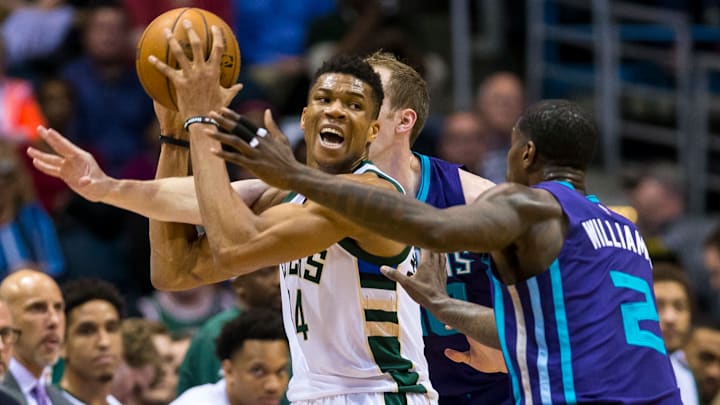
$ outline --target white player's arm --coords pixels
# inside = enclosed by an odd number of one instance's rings
[[[74,191],[89,201],[106,203],[156,220],[201,224],[194,184],[192,178],[187,176],[187,171],[164,178],[149,180],[140,180],[118,179],[108,176],[100,167],[90,153],[75,145],[55,130],[39,127],[38,134],[56,153],[49,153],[33,147],[28,148],[28,155],[33,158],[33,163],[40,171],[62,180]],[[247,205],[251,205],[267,189],[267,185],[259,180],[245,180],[233,183],[233,187]],[[175,131],[165,130],[165,134],[171,134]],[[178,146],[167,145],[173,149]]]
[[[190,158],[188,149],[177,145],[162,143],[155,180],[151,182],[119,181],[117,188],[107,193],[108,200],[119,204],[132,205],[140,207],[149,205],[159,213],[173,211],[171,215],[157,215],[176,222],[168,222],[150,218],[149,229],[151,252],[151,281],[156,288],[167,290],[179,290],[216,282],[232,277],[225,269],[215,269],[206,239],[198,234],[196,227],[187,223],[200,223],[199,211],[192,178],[175,176],[187,176]],[[154,107],[163,134],[178,139],[187,139],[187,135],[182,127],[182,121],[176,112],[171,111],[155,102]],[[184,213],[185,217],[172,217]]]
[[[150,180],[138,180],[112,179],[112,185],[105,197],[98,201],[131,211],[155,220],[171,222],[178,222],[201,225],[202,224],[194,182],[191,176],[172,177]],[[267,184],[257,179],[234,181],[232,187],[245,204],[252,206],[255,202],[268,188]]]
[[[464,170],[458,169],[458,171],[466,204],[472,203],[474,201],[485,191],[495,186],[495,183],[485,178],[476,175]]]

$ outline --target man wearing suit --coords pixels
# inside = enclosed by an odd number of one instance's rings
[[[13,273],[6,277],[0,286],[0,297],[7,302],[11,314],[16,326],[20,331],[20,337],[15,343],[13,356],[10,360],[7,373],[2,384],[7,392],[15,393],[18,399],[22,399],[24,405],[70,405],[58,388],[49,385],[50,367],[57,361],[63,340],[65,326],[64,303],[59,287],[53,279],[44,273],[33,270],[24,269]]]
[[[7,302],[0,300],[0,381],[4,378],[8,370],[10,359],[12,355],[12,348],[19,335],[19,330],[15,329]],[[24,402],[15,393],[8,391],[6,387],[0,385],[0,404],[7,405],[20,405]]]

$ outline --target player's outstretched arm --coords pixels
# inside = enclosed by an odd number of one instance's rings
[[[48,153],[31,146],[26,150],[36,168],[44,173],[62,180],[75,192],[89,201],[106,203],[156,220],[200,224],[201,220],[193,181],[191,177],[171,177],[155,180],[140,180],[116,179],[109,176],[103,171],[90,153],[77,146],[53,129],[38,127],[38,134],[53,149],[54,153]],[[252,204],[268,186],[258,180],[234,182],[234,188],[247,204]]]
[[[405,275],[390,267],[385,266],[380,269],[386,276],[402,285],[405,290],[414,300],[427,309],[441,322],[486,345],[495,348],[500,348],[493,310],[477,304],[451,298],[447,293],[446,284],[447,275],[446,270],[446,255],[433,252],[423,248],[420,262],[417,271],[414,275]]]
[[[503,184],[490,188],[471,204],[442,209],[438,209],[401,194],[365,185],[325,173],[297,162],[283,134],[279,131],[270,114],[266,110],[265,121],[268,132],[267,136],[254,138],[255,147],[235,135],[214,131],[211,136],[222,143],[234,148],[236,152],[223,151],[218,145],[214,149],[214,153],[225,160],[245,166],[261,179],[273,186],[296,191],[361,225],[390,238],[417,246],[445,252],[466,250],[488,252],[502,249],[510,245],[528,229],[540,221],[563,216],[557,203],[550,198],[538,198],[539,194],[535,190],[516,184]],[[233,128],[237,123],[229,112],[223,110],[218,116],[222,116],[223,128]]]

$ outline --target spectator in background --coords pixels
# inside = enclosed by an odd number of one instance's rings
[[[19,336],[20,331],[14,327],[14,325],[8,304],[3,300],[0,299],[0,381],[2,381],[8,371],[9,363],[12,356],[12,349]]]
[[[717,293],[713,294],[703,263],[703,242],[713,226],[713,222],[704,217],[693,217],[686,213],[682,172],[674,163],[658,162],[640,167],[636,173],[629,173],[625,182],[631,204],[637,214],[637,225],[647,244],[648,251],[653,260],[676,260],[690,278],[691,284],[697,288],[698,316],[701,318],[716,313]]]
[[[71,85],[75,98],[75,116],[78,126],[76,136],[73,140],[95,152],[111,175],[119,175],[127,162],[142,150],[144,130],[149,126],[153,118],[152,101],[145,93],[139,82],[132,62],[134,58],[134,48],[130,43],[130,32],[127,14],[120,4],[108,2],[89,9],[83,34],[85,52],[83,56],[65,66],[61,74]]]
[[[182,394],[185,390],[198,385],[217,382],[222,376],[222,366],[220,360],[214,355],[215,347],[215,340],[220,333],[221,328],[229,321],[237,317],[241,312],[252,311],[256,308],[270,308],[279,310],[281,306],[279,276],[279,270],[277,266],[272,266],[237,277],[230,283],[236,295],[236,306],[229,309],[209,319],[197,332],[193,337],[190,346],[180,367],[177,394]]]
[[[121,327],[123,343],[123,358],[113,379],[111,393],[122,405],[142,405],[142,394],[158,379],[161,372],[161,360],[152,338],[152,328],[151,321],[139,318],[128,318],[123,321]]]
[[[243,71],[247,72],[249,79],[256,83],[264,89],[272,104],[276,106],[281,114],[294,115],[304,106],[309,83],[306,72],[305,53],[307,35],[311,22],[316,18],[330,13],[335,10],[335,0],[273,0],[259,1],[233,0],[234,20],[233,30],[242,49]]]
[[[69,84],[60,78],[54,76],[46,78],[38,85],[37,98],[41,110],[46,119],[48,127],[70,134],[69,136],[75,138],[77,133],[74,114],[74,98]],[[38,198],[47,211],[56,218],[64,210],[71,195],[67,186],[62,182],[37,170],[31,170],[31,174],[38,193]],[[45,145],[39,144],[39,148],[46,150]]]
[[[517,76],[511,72],[501,71],[491,75],[483,80],[479,87],[476,99],[476,110],[481,120],[486,125],[486,154],[480,174],[484,177],[496,183],[504,182],[506,174],[506,154],[509,149],[512,130],[524,108],[525,104],[523,84]]]
[[[9,366],[9,370],[2,384],[8,389],[23,397],[26,402],[31,404],[46,400],[45,404],[62,405],[70,404],[59,389],[49,384],[50,367],[57,362],[63,342],[65,327],[64,302],[60,289],[54,280],[44,273],[32,270],[23,269],[15,272],[5,278],[0,286],[0,296],[7,302],[14,321],[21,334],[14,347],[14,353]]]
[[[15,144],[0,138],[0,274],[5,275],[15,270],[29,266],[34,266],[54,277],[60,276],[63,272],[64,262],[54,224],[48,215],[36,200],[34,190],[28,173],[18,154]]]
[[[37,125],[45,125],[45,120],[36,101],[31,83],[25,80],[15,79],[5,76],[6,63],[5,58],[6,51],[2,36],[0,36],[0,106],[0,139],[8,139],[18,144],[26,144],[35,142],[38,138],[36,132]]]
[[[437,151],[439,157],[447,161],[463,165],[465,169],[475,174],[479,174],[479,169],[481,169],[485,151],[484,127],[480,119],[474,113],[466,112],[456,112],[446,117],[440,137],[438,139]]]
[[[697,382],[701,405],[715,405],[720,399],[720,329],[710,325],[696,327],[693,332],[690,341],[685,349],[687,357],[688,363],[696,378]]]
[[[288,385],[289,352],[287,339],[284,332],[282,319],[278,311],[266,309],[256,309],[242,314],[224,326],[216,342],[216,353],[218,358],[222,360],[223,379],[214,384],[207,384],[195,387],[187,391],[173,402],[172,405],[194,405],[198,404],[233,405],[278,404]]]
[[[712,297],[711,307],[713,311],[710,315],[716,322],[720,322],[720,226],[716,226],[706,239],[704,245],[704,263],[709,281],[709,285],[712,292],[710,296]]]
[[[162,371],[159,376],[149,389],[142,392],[142,401],[144,405],[165,405],[172,401],[176,396],[179,369],[184,357],[190,342],[190,336],[186,335],[171,336],[170,331],[163,325],[157,322],[152,322],[151,325],[152,340],[159,354],[161,362],[160,364]]]
[[[62,0],[38,0],[14,2],[5,0],[11,4],[10,13],[2,23],[0,36],[6,41],[6,55],[8,67],[17,74],[21,74],[25,77],[36,76],[45,72],[44,70],[50,68],[63,61],[62,49],[74,26],[77,15],[73,6]]]
[[[76,279],[63,285],[62,292],[66,304],[65,311],[67,323],[64,353],[65,367],[60,385],[66,398],[75,405],[96,404],[121,405],[110,393],[113,378],[121,362],[123,345],[121,331],[121,319],[124,312],[123,299],[118,291],[109,283],[96,279]]]
[[[205,285],[182,291],[154,291],[150,296],[142,297],[137,304],[137,308],[144,318],[162,323],[174,335],[192,333],[208,319],[229,308],[233,305],[233,298],[220,284],[215,285]]]
[[[688,365],[683,348],[689,340],[694,296],[691,290],[689,279],[682,269],[672,264],[660,262],[653,265],[653,274],[654,290],[662,335],[670,358],[684,405],[699,405],[695,379]]]

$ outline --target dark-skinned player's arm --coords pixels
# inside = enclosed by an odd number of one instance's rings
[[[446,255],[432,252],[424,248],[421,253],[421,259],[416,273],[410,276],[403,274],[395,269],[384,265],[381,270],[386,276],[402,285],[405,290],[414,300],[427,309],[441,322],[451,327],[485,345],[495,348],[500,348],[493,309],[473,303],[452,298],[447,294],[446,281],[447,277],[446,266]]]
[[[215,147],[214,153],[226,160],[246,167],[265,182],[276,187],[296,191],[361,225],[388,237],[408,244],[441,252],[468,251],[488,252],[500,250],[511,245],[536,223],[563,215],[557,203],[548,200],[542,192],[517,184],[507,183],[490,188],[471,204],[439,209],[420,202],[413,198],[387,190],[375,188],[325,173],[297,162],[284,136],[275,124],[268,110],[264,120],[269,133],[265,137],[254,137],[257,146],[253,147],[239,137],[217,131],[212,135],[214,139],[234,148],[237,152],[231,152]],[[227,109],[212,115],[221,120],[224,128],[233,128],[235,115]]]

